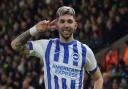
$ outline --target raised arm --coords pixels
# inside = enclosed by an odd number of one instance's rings
[[[27,31],[26,31],[20,35],[11,42],[11,45],[14,50],[19,50],[17,51],[21,50],[28,49],[27,45],[26,44],[29,38],[31,37],[30,32],[28,29]]]
[[[55,24],[54,26],[55,21],[50,22],[45,20],[43,21],[42,21],[38,23],[33,27],[23,33],[16,38],[11,42],[11,45],[14,50],[19,50],[17,51],[23,50],[21,51],[26,50],[27,52],[28,48],[26,44],[28,40],[31,36],[34,36],[40,33],[41,32],[43,32],[47,30],[48,29],[55,28]]]

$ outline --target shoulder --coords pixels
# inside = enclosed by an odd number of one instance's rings
[[[30,42],[37,43],[43,43],[41,42],[46,43],[50,41],[47,39],[42,39],[38,40],[35,40]]]
[[[50,42],[52,42],[52,43],[56,42],[57,39],[41,39],[39,40],[31,41],[27,42],[30,43],[34,45],[46,45]]]
[[[82,48],[85,48],[88,53],[92,52],[92,50],[87,44],[83,43],[81,43],[81,42],[77,40],[77,42],[80,46],[81,45]]]

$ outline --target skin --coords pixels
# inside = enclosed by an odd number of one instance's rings
[[[46,30],[55,28],[58,29],[59,33],[60,41],[64,43],[71,42],[73,39],[74,41],[73,34],[77,27],[77,24],[74,17],[71,15],[61,15],[63,16],[59,16],[56,20],[50,21],[52,22],[44,20],[40,22],[35,25],[36,26],[36,30],[40,33],[41,32],[45,32]],[[27,53],[29,53],[28,46],[26,44],[28,40],[31,36],[29,30],[26,31],[20,35],[11,42],[11,45],[14,50],[23,51]],[[94,82],[94,89],[102,89],[103,85],[103,80],[102,75],[99,69],[99,67],[93,75],[92,73],[92,77]]]
[[[70,42],[70,41],[74,40],[73,35],[73,34],[77,27],[77,24],[73,16],[69,15],[62,15],[64,16],[60,16],[57,21],[57,28],[59,29],[58,32],[59,30],[60,41],[66,43],[66,42]]]

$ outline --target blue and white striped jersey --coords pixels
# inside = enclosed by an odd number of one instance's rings
[[[56,39],[44,40],[45,39],[41,40],[33,41],[28,42],[29,47],[31,56],[32,55],[34,55],[42,59],[44,64],[44,77],[45,85],[46,89],[83,89],[83,84],[84,74],[85,70],[89,72],[95,72],[97,68],[97,63],[93,53],[90,48],[86,45],[76,40],[71,41],[73,42],[66,43],[62,43],[57,37]]]

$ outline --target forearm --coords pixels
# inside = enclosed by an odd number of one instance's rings
[[[33,30],[37,30],[33,27],[32,28],[28,30],[23,33],[13,40],[11,43],[12,48],[16,50],[20,50],[24,49],[25,45],[31,36],[35,35],[36,34],[38,33],[36,32],[34,32],[35,34],[32,33],[31,29]]]
[[[102,89],[103,87],[103,78],[99,68],[97,70],[93,75],[94,85],[94,89]]]
[[[94,89],[103,89],[103,81],[102,77],[94,81]]]
[[[20,35],[11,42],[11,45],[13,49],[18,50],[23,49],[24,45],[26,44],[28,40],[31,36],[29,30],[26,31]]]
[[[44,32],[48,29],[55,27],[56,26],[52,26],[53,22],[54,24],[56,20],[49,23],[49,21],[43,20],[45,21],[41,21],[31,28],[20,35],[15,39],[11,42],[11,45],[13,49],[18,50],[22,49],[26,46],[24,46],[26,42],[27,44],[27,42],[31,36],[34,36],[40,33],[40,32]]]

